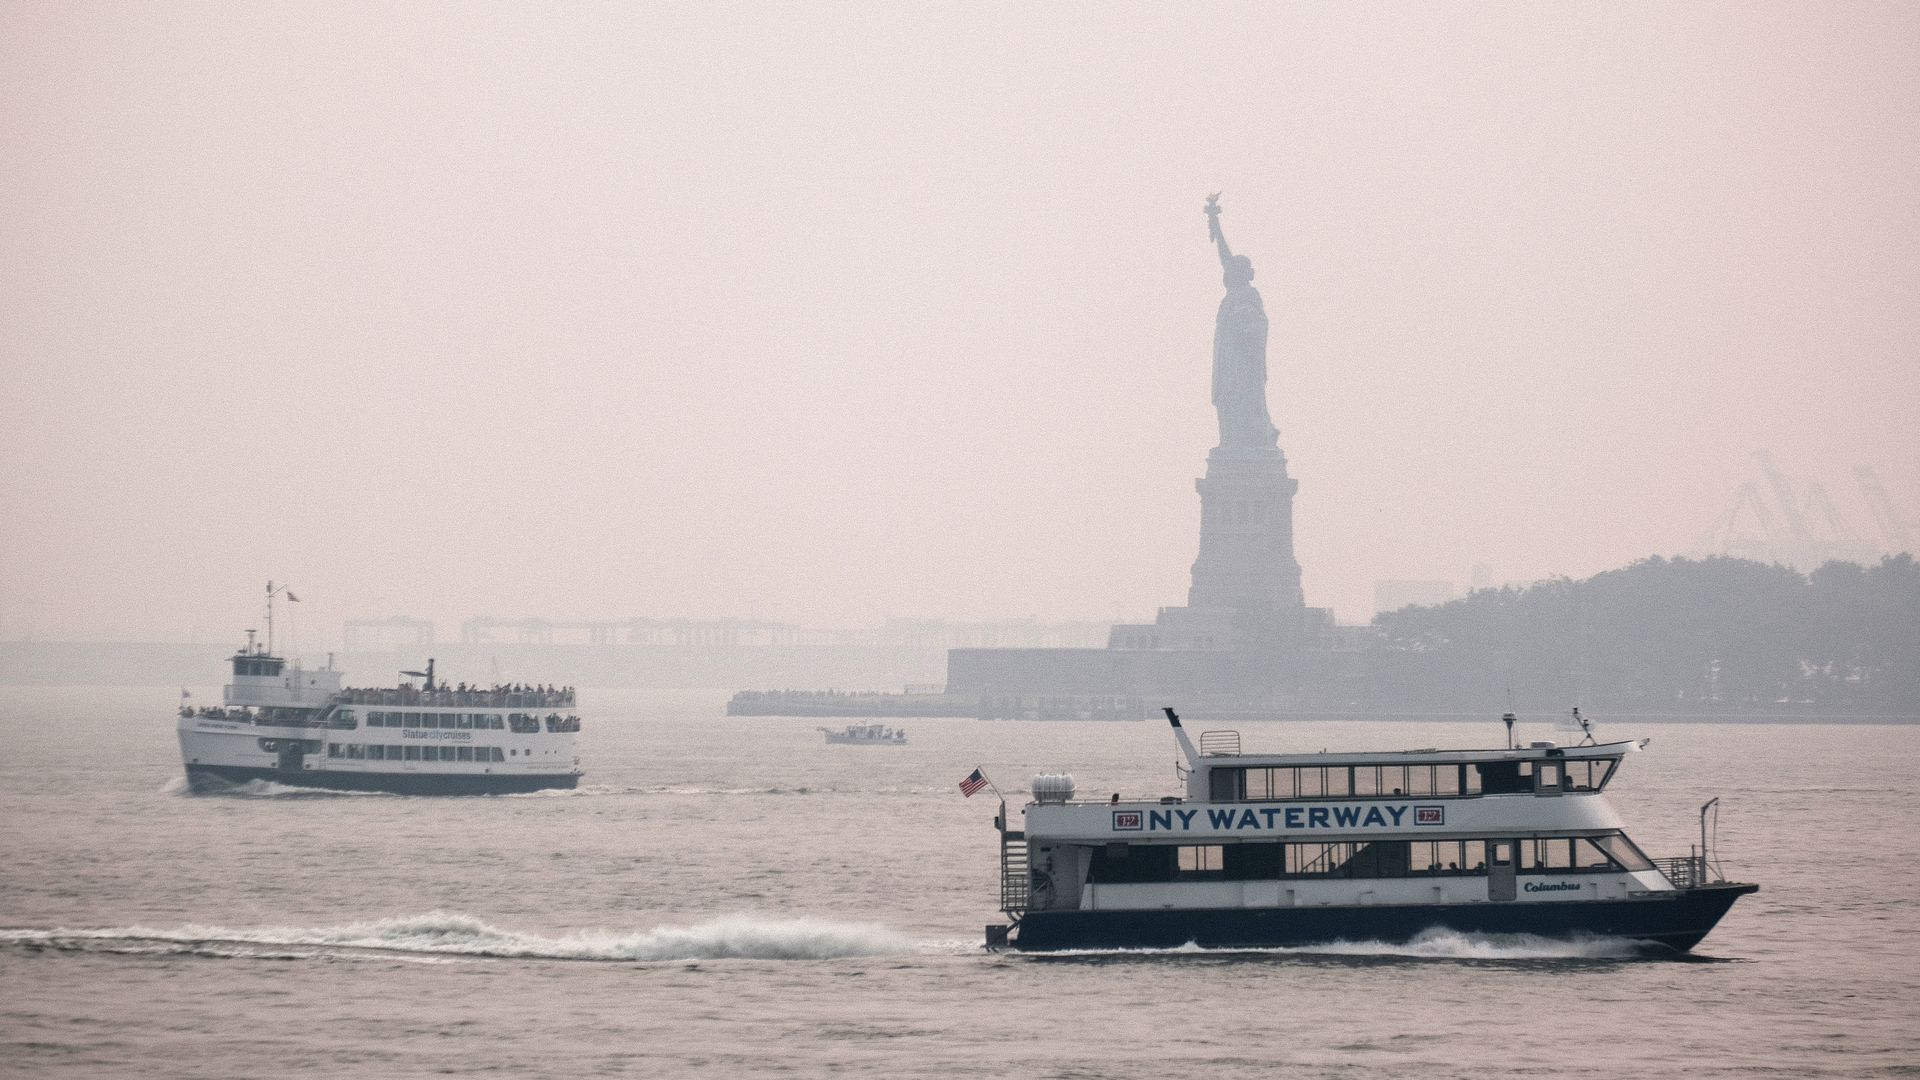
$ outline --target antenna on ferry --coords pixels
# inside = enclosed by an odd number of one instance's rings
[[[266,648],[268,655],[273,655],[274,633],[274,597],[281,593],[287,593],[290,601],[298,600],[288,590],[288,586],[284,583],[277,588],[270,579],[266,586],[266,612],[267,634]]]
[[[1572,710],[1572,717],[1583,733],[1584,737],[1581,745],[1593,745],[1596,741],[1591,729],[1591,719],[1582,716],[1579,707],[1575,706]]]
[[[1502,720],[1506,729],[1506,749],[1512,749],[1514,745],[1513,736],[1513,729],[1518,717],[1512,712],[1508,712],[1503,715]]]

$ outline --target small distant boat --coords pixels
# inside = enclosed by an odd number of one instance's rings
[[[906,731],[875,723],[852,724],[840,730],[823,727],[817,729],[823,732],[828,744],[888,745],[904,745],[906,741]]]

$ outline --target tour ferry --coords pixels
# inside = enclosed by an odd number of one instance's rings
[[[1590,732],[1579,745],[1512,745],[1512,714],[1506,717],[1509,747],[1499,749],[1261,755],[1242,754],[1236,731],[1205,731],[1197,750],[1173,709],[1165,710],[1184,758],[1185,795],[1151,800],[1076,801],[1070,776],[1039,776],[1021,829],[1009,828],[1004,802],[995,823],[1001,834],[1001,906],[1013,924],[987,927],[988,946],[1034,951],[1171,947],[1253,948],[1364,940],[1404,942],[1428,930],[1623,939],[1688,951],[1705,937],[1738,898],[1759,886],[1725,881],[1707,850],[1710,802],[1701,809],[1701,844],[1685,857],[1651,860],[1629,839],[1603,792],[1623,761],[1647,741],[1595,744]]]
[[[260,780],[304,787],[411,794],[477,795],[575,788],[582,774],[574,745],[580,726],[573,689],[536,686],[449,687],[436,681],[432,659],[424,671],[401,673],[424,682],[380,689],[345,688],[330,659],[325,668],[308,669],[274,654],[248,631],[248,644],[231,657],[231,681],[224,686],[222,706],[192,707],[184,691],[177,730],[189,785],[195,791],[217,790]]]

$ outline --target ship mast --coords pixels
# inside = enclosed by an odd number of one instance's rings
[[[288,592],[288,586],[284,583],[277,588],[270,579],[266,586],[266,655],[274,655],[274,599],[277,594]],[[294,598],[289,592],[289,600]]]

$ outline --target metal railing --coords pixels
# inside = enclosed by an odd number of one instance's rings
[[[1200,740],[1200,748],[1202,756],[1215,757],[1229,757],[1240,756],[1241,750],[1240,733],[1236,730],[1214,730],[1202,732]]]
[[[1697,888],[1709,883],[1709,876],[1706,856],[1697,853],[1685,856],[1652,859],[1654,866],[1678,889],[1688,889]]]
[[[1028,846],[1023,832],[1003,831],[1001,835],[1001,894],[1000,909],[1018,919],[1026,911],[1030,898],[1031,873]]]

